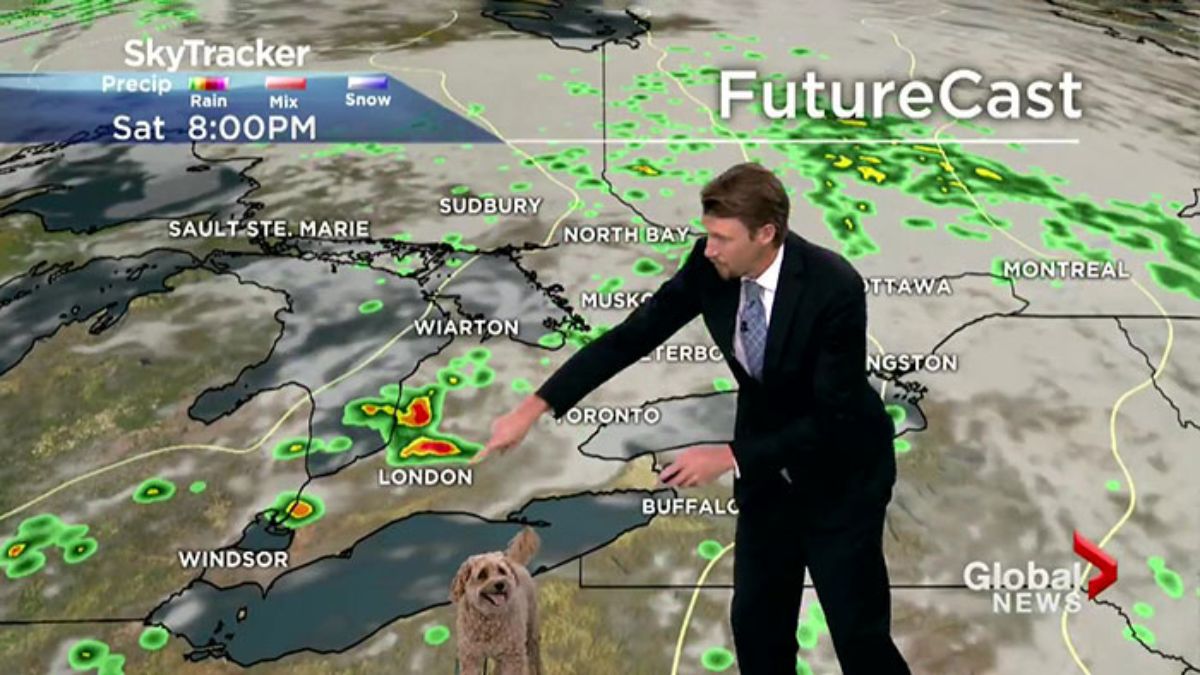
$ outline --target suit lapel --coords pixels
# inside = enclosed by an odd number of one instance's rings
[[[722,281],[712,296],[712,318],[709,328],[715,343],[726,354],[734,355],[734,328],[737,320],[736,316],[740,295],[740,284],[735,281]],[[734,357],[731,362],[737,363]]]
[[[771,373],[777,372],[791,326],[794,322],[797,307],[808,286],[804,282],[804,258],[803,242],[799,235],[789,232],[784,245],[783,258],[770,319],[765,350],[763,372],[764,380],[770,377]]]

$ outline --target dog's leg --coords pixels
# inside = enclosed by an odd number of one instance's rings
[[[527,661],[527,666],[529,675],[542,675],[542,667],[540,655],[540,632],[538,618],[535,604],[530,614],[527,624],[527,631],[525,649],[525,654]]]
[[[459,660],[460,664],[460,675],[483,675],[483,666],[484,658],[478,654],[460,654]]]
[[[504,654],[496,658],[496,675],[530,675],[526,665],[526,657],[522,652],[517,654]]]
[[[540,642],[537,633],[533,631],[528,638],[526,649],[526,657],[528,661],[528,671],[529,675],[542,675],[543,672],[540,655]]]

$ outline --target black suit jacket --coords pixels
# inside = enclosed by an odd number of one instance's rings
[[[645,355],[700,314],[739,385],[735,431],[731,445],[741,473],[734,483],[734,497],[742,511],[756,503],[778,506],[790,504],[814,513],[821,522],[886,506],[896,475],[893,441],[894,426],[878,394],[866,378],[866,300],[862,278],[844,258],[789,231],[770,320],[761,382],[751,377],[734,356],[734,333],[741,281],[722,279],[704,255],[705,237],[697,241],[683,266],[622,322],[577,352],[537,390],[558,418],[591,391]]]

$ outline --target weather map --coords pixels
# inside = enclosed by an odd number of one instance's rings
[[[458,673],[451,579],[468,555],[501,549],[525,527],[542,541],[529,567],[538,585],[545,673],[740,673],[729,623],[736,508],[729,477],[702,488],[664,488],[655,475],[683,447],[732,439],[738,386],[700,319],[690,324],[558,419],[541,419],[521,450],[478,462],[493,420],[534,390],[565,360],[617,324],[681,267],[701,235],[699,189],[733,163],[760,162],[788,186],[792,231],[845,257],[862,276],[869,309],[867,375],[893,418],[898,477],[885,528],[896,642],[915,673],[1200,674],[1200,138],[1200,5],[1182,1],[1030,0],[1026,2],[621,2],[534,0],[434,3],[244,3],[173,0],[0,0],[0,358],[0,658],[10,673]],[[808,586],[797,630],[797,674],[840,673],[819,596]]]

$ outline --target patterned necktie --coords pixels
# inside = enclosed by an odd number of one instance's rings
[[[739,322],[743,351],[747,362],[743,364],[754,378],[761,381],[767,331],[767,327],[765,311],[761,298],[763,288],[753,280],[744,279],[742,285],[744,300]]]

